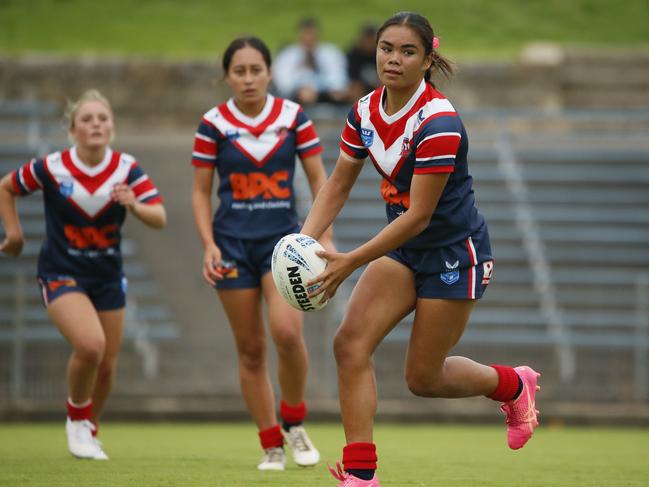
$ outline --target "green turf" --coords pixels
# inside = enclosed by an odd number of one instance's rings
[[[311,469],[299,469],[290,462],[286,472],[258,472],[255,468],[260,453],[256,444],[256,430],[248,424],[103,424],[102,437],[111,461],[101,462],[75,460],[67,453],[62,424],[0,424],[0,486],[109,486],[113,487],[148,486],[214,487],[249,486],[287,487],[296,486],[335,486],[336,482],[331,478],[323,464]],[[540,428],[529,445],[519,452],[508,451],[504,441],[504,428],[479,426],[395,425],[379,425],[376,432],[380,458],[380,479],[384,487],[463,486],[572,487],[589,486],[646,486],[649,478],[649,430],[607,429]],[[340,425],[310,425],[311,436],[320,448],[324,461],[334,462],[339,459],[343,436]]]
[[[142,0],[135,2],[131,0],[92,1],[82,0],[0,0],[0,53],[23,53],[31,51],[54,53],[91,53],[203,58],[219,55],[229,40],[243,33],[253,33],[266,39],[274,51],[283,44],[294,40],[294,24],[305,15],[317,16],[323,24],[323,37],[344,47],[355,37],[360,24],[366,21],[381,22],[398,10],[415,10],[428,16],[442,41],[442,50],[452,56],[508,57],[517,53],[522,45],[530,41],[547,40],[573,44],[595,44],[604,48],[626,45],[649,47],[649,2],[645,0],[625,0],[621,2],[605,0],[501,0],[490,2],[482,0],[313,0],[257,0],[235,1],[213,0]]]

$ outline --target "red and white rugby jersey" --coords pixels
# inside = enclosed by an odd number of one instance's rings
[[[34,159],[11,174],[15,192],[19,195],[26,195],[38,190],[43,190],[46,225],[46,237],[39,256],[38,273],[102,279],[118,278],[122,276],[121,237],[121,227],[126,215],[125,208],[111,199],[111,190],[117,184],[128,184],[133,190],[138,201],[147,204],[154,204],[162,201],[158,190],[139,166],[133,156],[107,149],[104,159],[98,165],[91,167],[84,164],[77,155],[76,147],[50,154],[42,159]]]
[[[233,99],[210,110],[204,115],[195,136],[192,164],[197,167],[216,168],[219,176],[218,195],[221,204],[214,215],[214,228],[219,234],[249,239],[264,238],[293,230],[298,224],[293,183],[296,155],[302,159],[319,154],[322,150],[319,139],[312,122],[306,117],[300,105],[288,100],[268,95],[265,106],[258,116],[251,118],[242,113],[237,107]]]
[[[342,134],[340,146],[342,151],[354,158],[363,159],[369,156],[377,170],[382,175],[381,193],[387,205],[388,220],[392,221],[410,207],[410,188],[413,175],[437,173],[450,173],[449,179],[427,229],[404,245],[412,248],[442,247],[465,239],[484,224],[484,220],[475,207],[472,180],[467,166],[468,139],[463,124],[451,103],[431,85],[422,80],[420,86],[403,108],[393,115],[387,115],[383,107],[384,87],[379,88],[359,100],[350,111]]]

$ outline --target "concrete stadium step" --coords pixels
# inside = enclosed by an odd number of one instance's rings
[[[507,330],[512,327],[519,328],[548,328],[547,320],[539,310],[533,308],[527,309],[511,308],[490,308],[481,306],[476,308],[470,319],[470,325],[473,329],[477,327],[484,330],[491,329]],[[620,333],[635,333],[637,329],[634,310],[607,312],[599,310],[592,312],[581,310],[564,310],[562,314],[563,322],[566,329],[585,328],[619,330]],[[407,325],[411,324],[415,314],[411,314],[402,321]]]
[[[63,343],[65,339],[52,323],[47,324],[30,324],[23,327],[17,336],[15,329],[0,327],[0,343],[5,342],[10,342],[17,340],[32,342],[59,342]],[[174,323],[167,321],[163,321],[151,324],[148,319],[146,329],[137,329],[129,325],[127,320],[125,324],[123,336],[125,340],[134,340],[138,339],[153,340],[167,340],[176,339],[180,336],[178,328]]]
[[[169,312],[163,306],[152,304],[146,305],[138,303],[136,311],[136,319],[146,321],[158,321],[165,322],[170,320]],[[38,307],[31,307],[24,310],[23,315],[25,322],[30,324],[45,323],[49,323],[50,321],[46,311],[42,306]],[[16,313],[13,310],[0,309],[0,323],[11,324]]]
[[[548,244],[555,242],[575,242],[623,244],[649,244],[649,228],[637,228],[632,226],[624,227],[613,225],[607,227],[590,224],[576,225],[571,222],[563,225],[555,223],[541,225],[540,230],[541,238]],[[347,220],[340,218],[334,226],[334,231],[337,238],[343,241],[366,241],[385,225],[385,221],[381,222],[378,218],[374,220]],[[519,242],[522,236],[512,220],[491,217],[489,222],[491,235],[502,241]]]
[[[596,308],[619,309],[634,309],[636,305],[636,298],[635,293],[629,291],[629,287],[608,287],[600,289],[588,289],[572,286],[561,286],[557,289],[556,298],[560,307],[570,309],[591,309]],[[538,307],[539,295],[531,285],[527,286],[506,284],[501,282],[496,271],[492,282],[486,292],[486,297],[480,304],[480,308],[487,307],[506,308],[510,306],[517,307],[526,306],[531,308]]]
[[[36,275],[36,266],[33,260],[25,260],[15,259],[0,255],[0,279],[4,280],[9,278],[13,278],[18,272],[28,277]],[[125,262],[124,269],[127,278],[148,278],[150,275],[149,269],[141,262],[137,261],[129,262]]]
[[[546,246],[546,256],[551,263],[556,265],[565,264],[579,265],[584,264],[594,264],[606,266],[630,265],[635,266],[646,259],[646,249],[641,245],[630,248],[626,248],[624,252],[611,252],[610,245],[605,244],[597,246],[593,245],[586,247],[579,245]],[[495,238],[492,242],[492,248],[498,264],[507,263],[526,262],[528,257],[522,245],[516,245],[509,243],[501,243]]]
[[[592,187],[574,187],[569,189],[553,187],[540,187],[532,185],[527,187],[527,195],[531,203],[543,205],[563,204],[573,206],[584,205],[589,207],[594,204],[601,205],[604,201],[609,208],[617,206],[633,208],[638,204],[647,204],[648,200],[646,188],[601,187],[594,191]],[[491,184],[476,180],[474,185],[479,209],[485,203],[507,203],[512,204],[512,196],[503,182]]]
[[[536,222],[552,222],[591,223],[616,224],[620,223],[643,224],[649,225],[649,221],[644,213],[637,208],[602,208],[584,207],[576,208],[566,205],[558,205],[534,207],[532,214]],[[354,205],[345,207],[345,218],[352,220],[365,220],[370,215],[376,214],[385,219],[384,209],[376,202],[356,201]],[[498,218],[506,220],[513,220],[516,212],[510,203],[500,203],[484,202],[479,205],[480,212],[489,218]],[[649,196],[647,202],[647,210],[649,210]]]

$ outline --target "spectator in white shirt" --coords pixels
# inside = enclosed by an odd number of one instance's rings
[[[279,95],[293,100],[304,105],[322,102],[342,103],[347,101],[348,78],[347,73],[347,63],[345,55],[339,48],[332,44],[319,42],[320,26],[315,18],[306,18],[298,23],[298,43],[287,46],[278,53],[273,71],[273,79]]]

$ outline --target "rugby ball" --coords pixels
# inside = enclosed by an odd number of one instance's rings
[[[273,279],[276,287],[285,300],[293,307],[302,311],[315,311],[323,308],[328,302],[321,302],[323,296],[319,295],[310,299],[307,294],[319,288],[319,284],[307,288],[306,283],[323,272],[326,267],[326,260],[316,255],[316,251],[325,250],[318,241],[304,234],[295,233],[283,236],[274,247],[271,266]]]

